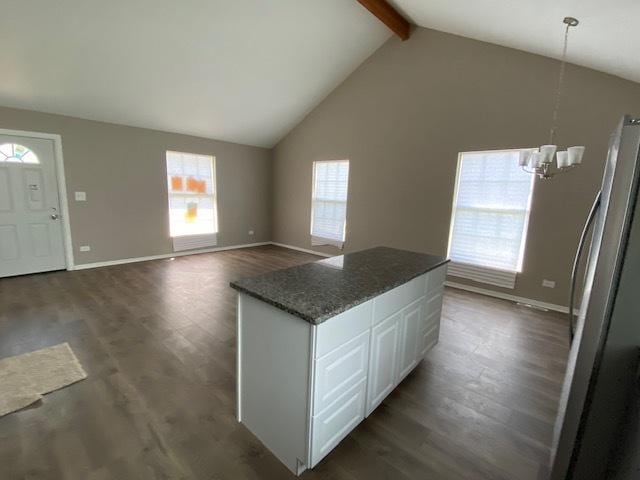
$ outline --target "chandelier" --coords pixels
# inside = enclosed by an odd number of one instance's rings
[[[554,144],[558,125],[558,116],[566,66],[566,59],[569,29],[578,25],[579,21],[572,17],[565,17],[562,22],[566,24],[564,38],[564,43],[554,107],[551,127],[549,137],[549,144],[541,146],[537,149],[529,149],[520,151],[519,164],[522,169],[528,173],[534,174],[543,179],[548,179],[565,172],[581,164],[585,146],[572,146],[564,150],[559,151],[558,146]]]

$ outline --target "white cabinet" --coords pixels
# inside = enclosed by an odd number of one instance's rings
[[[351,431],[380,404],[438,341],[442,296],[446,267],[440,267],[316,325],[304,321],[266,303],[241,293],[238,306],[238,417],[292,472],[299,474],[318,463]]]
[[[379,404],[395,387],[397,380],[397,374],[400,332],[402,316],[400,311],[372,328],[370,354],[370,365],[368,379],[369,385],[367,399],[367,415],[376,408]]]
[[[398,382],[406,376],[418,364],[418,348],[423,327],[424,319],[422,314],[423,302],[419,300],[402,311],[402,325],[400,339],[400,360],[399,377]]]

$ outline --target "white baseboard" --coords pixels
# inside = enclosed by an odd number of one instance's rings
[[[268,245],[273,242],[258,242],[256,243],[219,247],[214,247],[210,248],[186,251],[182,251],[164,254],[133,258],[129,258],[109,261],[75,265],[68,270],[79,270],[103,267],[154,260],[170,258],[181,256],[191,255],[221,251]]]
[[[568,313],[568,307],[526,298],[477,287],[449,281],[445,281],[445,286],[468,291],[484,295],[511,301],[513,302],[525,304],[532,306],[564,313]],[[574,313],[577,315],[578,311],[574,309]]]
[[[311,254],[324,257],[333,257],[334,255],[329,254],[312,250],[299,247],[286,244],[284,244],[276,242],[269,242],[270,244],[289,249],[300,251],[302,252]]]

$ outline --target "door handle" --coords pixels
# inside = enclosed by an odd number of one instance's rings
[[[59,215],[54,213],[55,214],[51,214],[51,219],[56,220],[59,218]]]
[[[600,207],[602,192],[600,190],[597,194],[582,232],[573,264],[570,283],[569,308],[569,326],[570,340],[572,341],[575,333],[574,322],[574,301],[578,271],[583,250],[588,237],[588,233],[596,216],[597,211]]]

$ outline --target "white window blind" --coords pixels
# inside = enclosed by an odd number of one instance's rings
[[[215,160],[213,156],[168,151],[166,155],[168,191],[170,233],[175,251],[209,247],[217,245],[218,222],[217,215],[217,205],[215,177]]]
[[[521,170],[518,164],[519,150],[460,153],[449,244],[449,256],[452,261],[449,270],[450,275],[457,276],[509,288],[514,288],[516,273],[521,272],[530,208],[531,198],[535,177]]]
[[[313,163],[312,211],[311,218],[311,239],[313,245],[334,245],[342,248],[345,240],[349,168],[349,161],[344,159],[339,161],[317,161]]]

